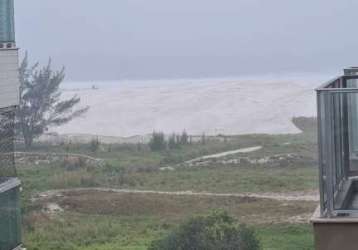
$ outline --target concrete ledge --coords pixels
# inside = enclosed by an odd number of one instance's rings
[[[341,217],[331,218],[321,218],[320,215],[319,208],[318,208],[312,218],[311,223],[313,224],[316,250],[358,250],[358,217],[347,217],[339,218]]]

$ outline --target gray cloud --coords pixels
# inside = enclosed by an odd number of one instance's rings
[[[129,78],[200,77],[233,76],[273,73],[306,72],[332,72],[345,66],[358,65],[358,36],[355,32],[357,1],[317,0],[193,0],[74,0],[51,1],[41,0],[16,0],[17,38],[19,46],[29,51],[31,58],[43,62],[50,55],[57,64],[66,66],[69,80],[91,80]]]

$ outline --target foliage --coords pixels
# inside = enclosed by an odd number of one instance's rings
[[[90,150],[90,151],[94,153],[98,151],[100,147],[100,143],[101,144],[99,139],[97,136],[96,138],[92,138],[91,142],[90,140],[90,146],[89,144]]]
[[[66,100],[61,97],[60,85],[63,81],[65,76],[65,72],[64,68],[58,71],[52,70],[51,60],[49,60],[48,64],[42,68],[39,69],[39,63],[29,67],[28,56],[26,55],[22,62],[19,70],[20,76],[20,103],[17,118],[16,125],[24,139],[26,146],[31,147],[35,138],[47,131],[49,127],[62,125],[81,115],[87,111],[88,107],[74,109],[80,102],[80,98],[76,96]]]
[[[316,117],[293,117],[292,120],[293,124],[304,133],[315,134],[317,134],[317,126],[318,126]]]
[[[218,250],[216,249],[225,250],[229,250],[233,249],[238,250],[257,250],[261,249],[259,241],[256,237],[254,231],[245,226],[239,226],[236,221],[225,212],[217,211],[205,216],[199,216],[191,219],[187,222],[183,224],[176,230],[160,240],[153,242],[149,249],[150,250]]]
[[[166,142],[164,133],[160,132],[153,132],[150,142],[149,141],[149,146],[152,151],[158,151],[165,150],[167,146],[167,142]]]
[[[177,141],[177,138],[175,134],[173,134],[169,137],[168,142],[168,148],[171,150],[179,148],[180,145],[179,144]]]
[[[195,214],[202,213],[211,209],[225,209],[245,223],[250,223],[255,229],[264,249],[271,250],[309,250],[314,248],[311,228],[309,224],[290,224],[262,223],[262,218],[289,218],[294,216],[313,212],[316,205],[314,202],[290,202],[289,204],[265,199],[215,198],[191,196],[142,195],[118,196],[123,202],[113,203],[115,199],[108,199],[109,206],[94,198],[103,194],[94,192],[93,195],[88,196],[87,205],[83,205],[84,199],[78,199],[76,204],[82,204],[82,211],[77,211],[78,206],[71,208],[62,205],[66,212],[43,218],[42,208],[31,199],[34,195],[47,190],[83,187],[109,187],[114,188],[168,191],[190,190],[197,192],[238,193],[255,192],[287,192],[296,191],[300,192],[317,189],[317,171],[310,162],[300,162],[291,167],[269,167],[265,165],[251,166],[204,167],[183,169],[178,168],[174,171],[166,171],[136,172],[137,167],[156,167],[170,153],[174,160],[179,162],[210,154],[258,145],[264,145],[264,150],[245,154],[249,157],[265,157],[270,155],[285,154],[294,152],[309,158],[315,156],[316,144],[312,142],[312,136],[307,137],[304,133],[295,135],[243,135],[230,137],[227,143],[208,136],[204,145],[200,141],[176,150],[156,152],[150,152],[148,145],[140,145],[143,150],[137,150],[138,144],[112,144],[110,152],[101,149],[93,155],[87,143],[78,144],[73,142],[68,144],[52,145],[35,141],[31,151],[43,153],[48,152],[66,153],[66,149],[73,154],[86,154],[105,160],[106,164],[100,168],[89,168],[85,166],[71,170],[62,166],[61,162],[33,164],[29,161],[24,161],[25,166],[19,168],[19,174],[24,186],[22,196],[23,212],[25,216],[24,244],[28,250],[50,249],[63,250],[67,249],[90,250],[126,250],[131,249],[146,250],[153,240],[169,233],[178,223]],[[31,212],[40,212],[39,216],[32,216]]]
[[[177,134],[173,133],[172,136],[171,134],[167,140],[163,132],[153,132],[149,145],[152,151],[162,151],[167,149],[172,150],[178,149],[182,147],[180,146],[192,144],[191,137],[187,134],[186,130],[185,132],[184,130],[182,134]]]
[[[205,145],[206,143],[206,139],[207,141],[206,136],[204,132],[201,137],[201,141],[200,139],[202,145]]]
[[[180,138],[180,144],[183,145],[189,144],[189,137],[186,131],[183,131],[183,132]]]

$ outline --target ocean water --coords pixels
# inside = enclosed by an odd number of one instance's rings
[[[126,79],[107,81],[100,81],[96,80],[90,81],[66,81],[60,86],[65,90],[87,89],[98,88],[111,88],[121,86],[137,86],[146,85],[144,86],[152,85],[154,86],[166,84],[170,85],[193,84],[191,83],[200,84],[215,83],[219,82],[236,81],[265,81],[269,82],[276,81],[292,81],[299,82],[303,84],[307,84],[318,86],[323,83],[335,77],[338,74],[330,73],[324,74],[302,73],[296,73],[294,74],[275,74],[255,75],[251,75],[236,77],[207,78],[194,78],[172,79]]]
[[[85,134],[106,136],[127,137],[150,134],[154,131],[161,131],[168,134],[186,131],[190,134],[197,135],[205,134],[210,135],[225,134],[229,135],[259,133],[277,134],[284,133],[298,133],[299,131],[291,122],[292,118],[298,116],[316,116],[315,88],[332,77],[320,75],[307,75],[273,76],[209,79],[185,79],[135,80],[76,82],[67,82],[61,87],[65,90],[62,97],[67,98],[76,95],[80,97],[82,106],[89,106],[90,110],[85,115],[57,128],[51,128],[55,133],[72,135]]]

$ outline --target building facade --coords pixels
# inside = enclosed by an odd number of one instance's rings
[[[14,0],[0,0],[0,109],[18,105],[19,101],[19,95],[18,64],[18,50],[16,46],[15,40],[14,17]]]
[[[21,229],[20,192],[20,182],[16,175],[14,151],[15,153],[14,144],[15,132],[14,125],[16,109],[19,103],[19,93],[18,52],[15,41],[14,0],[0,0],[0,250],[8,250],[21,249]]]

